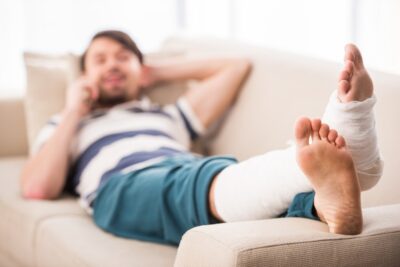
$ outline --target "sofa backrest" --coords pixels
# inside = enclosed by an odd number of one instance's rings
[[[23,100],[20,98],[2,98],[0,101],[0,157],[5,157],[26,155],[28,151],[27,133],[24,104]]]

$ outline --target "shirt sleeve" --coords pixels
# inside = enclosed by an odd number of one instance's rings
[[[173,112],[177,118],[177,119],[181,120],[192,141],[205,134],[206,129],[194,111],[190,104],[185,97],[182,96],[177,100],[175,104],[169,105],[166,110],[174,111]]]

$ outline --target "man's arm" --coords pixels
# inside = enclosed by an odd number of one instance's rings
[[[21,178],[22,193],[24,197],[38,199],[53,199],[59,196],[64,186],[69,162],[69,146],[75,132],[80,117],[75,112],[65,112],[62,116],[61,122],[57,127],[54,133],[38,152],[29,159],[22,173]]]
[[[231,106],[240,89],[243,82],[251,69],[251,64],[249,60],[244,58],[232,58],[229,59],[190,60],[161,66],[148,66],[148,72],[154,82],[167,81],[186,80],[191,79],[198,80],[198,83],[187,91],[184,96],[187,100],[202,123],[206,128],[219,119],[222,114]]]
[[[88,84],[86,81],[80,80],[73,85],[68,91],[67,98],[67,104],[61,115],[61,120],[59,124],[52,135],[40,149],[37,153],[30,158],[24,168],[21,175],[21,188],[23,197],[37,199],[55,199],[60,195],[64,187],[69,166],[70,146],[81,118],[89,112],[91,104],[88,98],[93,100],[97,98],[97,93],[94,87]]]

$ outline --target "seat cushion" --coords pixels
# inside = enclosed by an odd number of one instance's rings
[[[56,267],[71,266],[77,267],[84,266],[122,267],[135,266],[173,266],[176,254],[176,247],[157,244],[121,238],[116,237],[103,231],[94,225],[91,217],[75,216],[57,216],[46,220],[40,224],[37,232],[36,245],[36,266],[47,267],[58,266]]]
[[[91,217],[87,215],[79,205],[76,199],[70,196],[64,196],[54,201],[32,200],[26,200],[21,197],[18,183],[21,169],[26,160],[25,156],[13,158],[0,158],[0,212],[1,216],[0,225],[0,266],[5,266],[10,262],[14,262],[18,266],[132,266],[139,263],[148,266],[172,266],[177,248],[118,238],[101,231],[92,221]]]
[[[56,201],[28,201],[22,198],[20,192],[18,184],[19,180],[20,171],[26,159],[22,157],[15,158],[0,158],[0,212],[1,216],[0,225],[0,250],[10,258],[17,262],[22,266],[31,266],[34,259],[34,255],[35,233],[39,224],[48,218],[61,215],[70,215],[87,216],[77,204],[76,200],[70,197],[65,197]]]

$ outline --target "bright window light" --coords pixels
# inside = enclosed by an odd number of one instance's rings
[[[144,52],[155,51],[166,37],[183,32],[190,36],[202,35],[235,40],[246,43],[273,48],[330,60],[342,61],[343,47],[346,42],[356,42],[362,49],[367,67],[384,71],[400,74],[400,37],[398,33],[400,1],[394,0],[297,0],[154,0],[1,0],[0,5],[0,29],[3,38],[0,44],[0,96],[22,95],[25,87],[25,74],[22,56],[24,50],[47,53],[57,53],[68,52],[81,53],[94,33],[104,29],[119,29],[127,32],[132,36]]]

